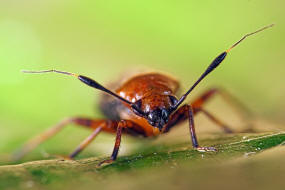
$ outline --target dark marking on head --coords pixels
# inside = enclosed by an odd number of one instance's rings
[[[167,123],[169,119],[170,111],[165,109],[157,109],[153,111],[152,111],[147,114],[147,120],[149,124],[155,127],[159,128],[159,130],[162,130],[163,126]]]

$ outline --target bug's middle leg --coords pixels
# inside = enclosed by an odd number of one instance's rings
[[[215,123],[222,129],[227,133],[231,133],[236,132],[228,127],[228,126],[214,116],[206,110],[203,108],[206,102],[207,102],[213,98],[217,94],[221,96],[223,100],[225,100],[241,117],[241,119],[245,120],[248,124],[248,131],[253,131],[252,126],[249,122],[249,120],[253,115],[251,111],[235,97],[232,94],[225,90],[220,88],[212,88],[204,93],[196,99],[195,99],[191,105],[193,107],[194,113],[195,114],[201,112],[205,114],[209,119]]]
[[[202,108],[196,108],[195,110],[194,108],[194,113],[198,113],[199,112],[204,113],[205,117],[206,116],[213,122],[218,126],[226,133],[233,133],[234,131],[224,123],[210,113],[206,110]]]
[[[72,159],[77,155],[91,143],[99,133],[102,129],[102,127],[99,127],[95,129],[92,133],[92,134],[82,141],[78,147],[70,154],[68,158],[71,159]]]
[[[220,88],[213,88],[205,92],[197,98],[191,104],[194,110],[197,109],[202,108],[206,102],[207,102],[212,99],[215,95],[220,95],[224,101],[226,101],[242,118],[243,119],[248,120],[253,115],[251,111],[241,102],[234,96],[230,93],[224,89]]]

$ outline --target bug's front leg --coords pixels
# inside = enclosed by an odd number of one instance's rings
[[[186,104],[181,107],[174,113],[173,114],[169,122],[166,126],[164,132],[168,132],[172,126],[173,127],[175,124],[179,123],[180,120],[185,120],[183,119],[188,118],[189,122],[189,128],[192,142],[193,148],[201,152],[211,151],[215,151],[217,150],[213,147],[202,147],[199,145],[195,130],[194,117],[193,111],[191,105]]]
[[[106,164],[114,162],[116,160],[118,153],[121,141],[121,138],[122,130],[127,128],[131,128],[138,124],[136,124],[129,120],[122,120],[118,122],[117,130],[116,134],[116,138],[114,148],[111,156],[110,159],[105,160],[99,163],[98,166],[101,166],[102,164]]]

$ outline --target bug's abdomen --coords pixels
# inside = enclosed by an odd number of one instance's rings
[[[101,97],[101,100],[99,102],[99,106],[102,113],[108,118],[112,120],[121,120],[119,111],[124,111],[126,108],[120,100],[116,99],[111,96],[107,94],[103,94]]]

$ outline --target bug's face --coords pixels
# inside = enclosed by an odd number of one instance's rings
[[[173,96],[169,95],[152,95],[147,97],[146,97],[139,100],[132,106],[134,113],[139,116],[144,117],[148,122],[151,125],[162,130],[163,126],[168,123],[170,115],[174,111],[173,107],[177,102],[177,98]]]
[[[158,109],[152,111],[147,114],[147,120],[149,124],[160,129],[161,130],[165,124],[167,124],[169,119],[169,115],[170,115],[169,111],[163,108],[161,109],[158,108]]]

